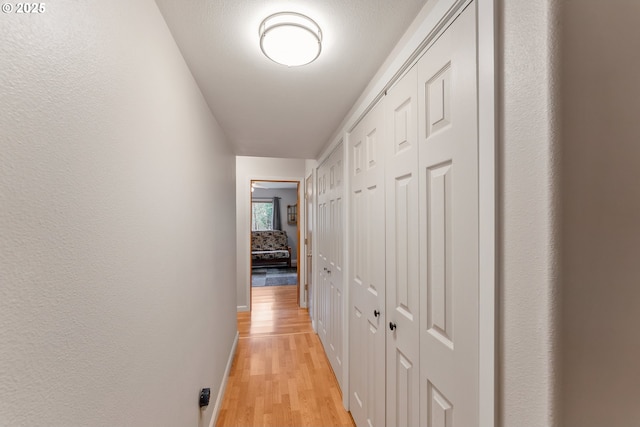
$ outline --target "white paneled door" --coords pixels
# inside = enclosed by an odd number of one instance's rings
[[[329,286],[329,315],[331,319],[331,328],[329,344],[332,354],[330,361],[341,389],[343,385],[343,331],[346,325],[343,318],[344,302],[343,272],[344,268],[343,261],[343,210],[344,206],[343,187],[343,149],[341,144],[330,157],[328,162],[329,174],[329,191],[327,199],[328,213],[330,228],[328,243],[327,275]]]
[[[390,426],[466,427],[479,425],[479,211],[476,4],[472,1],[431,44],[420,59],[387,92],[380,102],[356,126],[349,136],[350,215],[349,260],[349,406],[357,427]]]
[[[385,422],[385,328],[384,320],[385,300],[385,206],[384,183],[384,106],[381,102],[369,113],[353,131],[349,137],[350,163],[351,230],[350,243],[351,258],[350,271],[350,308],[349,312],[350,328],[350,387],[349,406],[357,426],[383,426]]]
[[[475,4],[471,4],[461,14],[418,62],[418,93],[420,253],[420,421],[419,425],[435,427],[461,427],[478,425],[479,402],[478,339],[478,154],[476,60],[476,23]]]
[[[419,426],[419,300],[419,204],[417,101],[417,71],[414,67],[389,91],[385,103],[386,134],[385,149],[386,235],[386,302],[385,323],[387,330],[386,360],[387,382],[386,425],[400,427]]]
[[[345,323],[343,314],[344,306],[343,271],[343,223],[344,198],[343,179],[343,149],[341,144],[318,169],[318,200],[319,244],[318,263],[319,275],[318,312],[319,334],[327,355],[341,388],[343,387],[344,356],[343,345],[343,334]]]
[[[324,164],[318,170],[317,190],[318,194],[317,223],[318,252],[317,267],[318,271],[317,292],[317,305],[318,333],[327,353],[329,352],[329,343],[330,320],[328,317],[328,287],[327,278],[328,250],[327,246],[328,236],[327,199],[327,190],[328,170]]]

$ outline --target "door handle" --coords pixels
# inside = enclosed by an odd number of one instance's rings
[[[376,310],[374,310],[374,317],[379,317],[380,315],[380,311]]]
[[[396,323],[392,322],[390,322],[389,325],[390,330],[392,331],[396,329],[397,327]]]

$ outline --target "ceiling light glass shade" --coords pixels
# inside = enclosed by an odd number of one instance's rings
[[[261,49],[266,56],[275,62],[292,67],[308,64],[313,61],[319,56],[321,51],[322,33],[320,28],[316,22],[304,15],[293,12],[281,12],[269,16],[262,21],[259,29]]]

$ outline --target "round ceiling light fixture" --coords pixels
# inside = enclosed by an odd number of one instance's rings
[[[307,16],[293,12],[279,12],[271,15],[264,19],[259,27],[260,43],[261,50],[268,58],[277,63],[291,67],[304,65],[313,62],[321,53],[322,32],[317,23]]]

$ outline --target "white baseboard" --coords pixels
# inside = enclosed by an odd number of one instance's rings
[[[245,312],[250,311],[248,306],[247,305],[243,305],[241,306],[237,306],[237,312]]]
[[[237,331],[231,350],[225,370],[222,382],[221,383],[215,405],[213,411],[211,420],[208,427],[214,427],[218,417],[225,391],[236,350],[239,338],[239,332]]]

